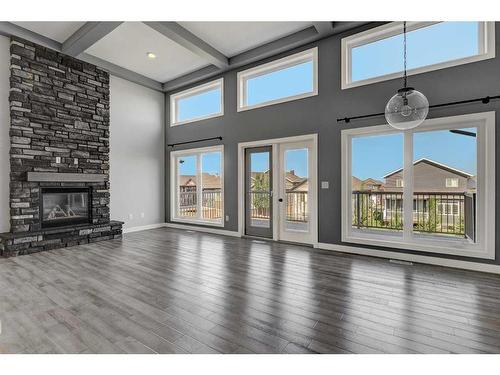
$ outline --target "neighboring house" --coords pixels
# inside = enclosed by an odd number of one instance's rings
[[[466,172],[448,166],[426,158],[422,158],[414,162],[414,166],[413,170],[414,176],[414,187],[413,189],[415,193],[428,192],[462,193],[475,191],[475,176]],[[403,191],[402,177],[402,168],[383,176],[386,180],[385,187],[387,191]]]
[[[476,190],[476,177],[469,173],[426,158],[422,158],[414,162],[414,184],[413,215],[415,225],[427,228],[429,220],[439,221],[438,230],[449,232],[450,228],[462,234],[465,216],[474,212],[465,213],[465,203],[466,195],[472,197]],[[352,177],[353,203],[353,210],[361,209],[359,217],[379,217],[378,221],[382,220],[382,225],[399,226],[403,215],[403,171],[402,168],[384,175],[385,183],[370,178],[363,180]],[[372,210],[369,215],[366,210]],[[371,194],[375,192],[379,194]]]
[[[220,176],[207,173],[202,173],[202,187],[203,205],[208,207],[217,206],[221,200],[220,194],[221,188],[221,180]],[[196,197],[196,193],[197,185],[196,176],[192,175],[183,175],[179,176],[180,182],[179,186],[180,196],[180,207],[188,207],[195,206],[197,202]]]

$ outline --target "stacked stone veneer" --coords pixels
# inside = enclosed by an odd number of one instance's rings
[[[10,181],[11,233],[1,235],[0,251],[5,255],[13,255],[84,242],[121,235],[121,225],[114,221],[110,226],[109,201],[109,73],[95,66],[20,39],[12,38],[11,42],[10,91],[10,137],[11,141],[10,162]],[[40,188],[53,186],[92,187],[92,223],[75,231],[75,228],[42,230],[40,222]],[[90,183],[27,182],[27,172],[45,172],[95,174],[104,174],[103,181]]]

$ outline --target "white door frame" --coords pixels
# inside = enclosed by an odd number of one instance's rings
[[[318,134],[309,134],[305,135],[288,137],[246,142],[238,143],[238,234],[244,237],[245,217],[245,194],[244,190],[245,182],[245,149],[248,148],[271,145],[273,154],[273,161],[277,162],[279,159],[278,151],[276,145],[283,143],[288,143],[306,141],[312,141],[313,147],[311,157],[314,161],[313,163],[314,167],[310,172],[310,178],[317,183],[315,187],[311,189],[311,218],[312,245],[316,246],[318,242]],[[279,229],[278,225],[273,225],[273,240],[279,240]],[[273,173],[273,190],[279,186],[279,177],[277,173]],[[279,210],[273,209],[273,222],[278,223]],[[273,193],[272,201],[273,207],[277,207],[278,194]]]

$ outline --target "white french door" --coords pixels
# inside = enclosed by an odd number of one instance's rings
[[[274,200],[276,216],[274,221],[277,226],[277,235],[279,240],[291,242],[314,244],[317,232],[316,219],[316,194],[317,190],[316,173],[316,153],[314,141],[305,141],[276,144],[279,162],[275,164],[275,174],[277,181],[277,195]]]

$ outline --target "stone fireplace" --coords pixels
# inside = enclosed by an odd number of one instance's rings
[[[16,38],[11,38],[10,95],[10,208],[10,232],[0,234],[0,256],[10,256],[121,237],[122,223],[110,220],[109,203],[109,74],[100,68],[38,45]]]

